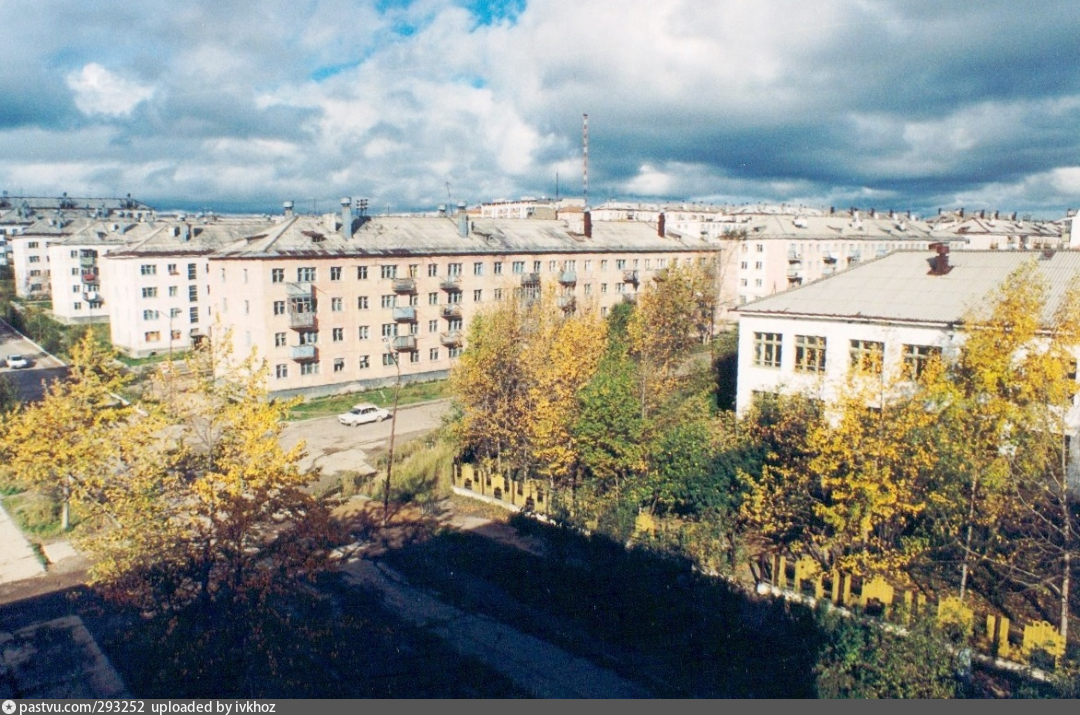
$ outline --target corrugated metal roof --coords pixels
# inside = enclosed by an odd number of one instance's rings
[[[1080,252],[1060,251],[1047,256],[1040,252],[1010,251],[965,251],[949,253],[950,272],[945,275],[931,275],[930,268],[935,252],[913,251],[896,252],[830,277],[740,306],[737,311],[742,314],[764,314],[913,322],[956,323],[971,309],[983,304],[1008,276],[1026,261],[1035,261],[1049,288],[1045,320],[1053,313],[1068,287],[1080,279]]]

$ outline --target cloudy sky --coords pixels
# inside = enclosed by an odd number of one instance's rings
[[[264,0],[254,3],[202,0],[0,0],[0,188],[23,195],[133,196],[159,207],[278,211],[283,199],[331,211],[340,196],[367,197],[378,210],[431,208],[440,203],[556,194],[582,194],[582,114],[589,114],[589,200],[593,205],[607,199],[663,198],[724,203],[764,202],[906,210],[928,215],[941,207],[992,208],[1054,218],[1080,201],[1080,3],[1045,0],[907,0]]]

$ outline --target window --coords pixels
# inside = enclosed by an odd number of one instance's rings
[[[461,299],[462,293],[458,292],[453,292],[448,294],[447,299],[448,304],[458,304],[462,302]]]
[[[381,329],[381,335],[384,337],[397,337],[397,323],[388,323],[386,324],[382,324]]]
[[[438,320],[429,320],[428,322],[429,328],[429,332],[438,332]]]
[[[76,266],[71,268],[71,275],[76,276],[80,275],[80,270],[78,266]]]
[[[587,296],[591,295],[592,291],[592,284],[584,284],[583,288],[584,292],[584,295]]]
[[[411,278],[417,278],[419,275],[419,264],[409,264],[408,269],[408,276]]]
[[[159,311],[155,310],[143,310],[143,320],[157,320],[160,316]]]
[[[28,246],[27,244],[28,249],[37,249],[39,246],[39,242],[35,241],[28,242]]]
[[[333,365],[333,372],[337,373],[344,371],[345,365],[344,358],[335,358]]]
[[[609,270],[608,269],[609,262],[608,259],[602,259],[600,263],[600,270],[603,271]]]
[[[502,275],[503,262],[499,261],[495,261],[493,265],[493,275]]]
[[[392,366],[396,364],[395,356],[391,353],[383,353],[382,358],[382,364],[385,366]]]
[[[495,301],[501,301],[503,297],[503,288],[496,288],[493,292],[493,296]]]
[[[300,345],[313,345],[318,343],[318,331],[305,331],[298,334],[298,341]]]
[[[244,314],[249,316],[250,312],[250,304],[249,300],[244,300]]]
[[[357,280],[367,280],[368,276],[368,266],[357,266]]]
[[[616,270],[624,270],[626,267],[626,259],[616,259]]]
[[[519,275],[524,273],[525,261],[513,261],[512,266],[512,270],[513,274]]]
[[[274,339],[276,347],[281,347],[286,346],[287,342],[287,334],[284,332],[277,332]]]
[[[549,260],[548,271],[551,272],[555,272],[557,269],[557,262],[553,260]]]
[[[858,372],[869,374],[878,375],[882,373],[884,346],[884,342],[861,340],[850,340],[851,367]]]
[[[182,308],[170,308],[170,318],[179,318],[182,313]]]
[[[458,318],[448,320],[448,329],[451,331],[458,331],[462,329],[463,320]]]
[[[73,310],[81,310],[82,307],[82,303],[77,301],[73,303]]]
[[[473,267],[473,272],[474,276],[483,276],[483,270],[484,264],[481,262],[474,262]]]
[[[601,294],[606,294],[608,291],[608,284],[606,283],[602,283],[600,287],[600,290]]]
[[[177,264],[167,264],[167,271],[169,275],[174,276],[178,275],[178,269]]]
[[[332,342],[340,342],[344,340],[344,329],[340,327],[332,328]]]
[[[450,358],[456,358],[460,356],[462,351],[462,347],[450,347],[448,350],[448,354]]]
[[[370,355],[361,355],[359,358],[359,370],[368,369],[370,366]]]
[[[197,277],[197,264],[189,263],[187,266],[187,275],[189,280],[195,280]]]
[[[287,364],[277,364],[275,367],[275,374],[277,379],[283,379],[288,377],[288,368]]]
[[[922,377],[931,360],[941,356],[941,348],[934,346],[904,344],[902,348],[903,370],[905,377],[909,379],[918,379]]]
[[[755,287],[762,287],[763,285],[763,279],[759,278],[755,278]]]
[[[746,261],[741,261],[740,264],[740,269],[744,270],[748,268],[748,262]]]
[[[436,291],[435,293],[428,293],[428,305],[438,305],[439,301],[439,295]]]
[[[284,269],[280,268],[275,268],[271,270],[272,283],[280,283],[284,282]]]
[[[169,297],[176,297],[178,294],[178,286],[168,286],[168,293]]]
[[[243,283],[248,283],[248,270],[249,269],[245,268],[242,271]]]
[[[748,279],[744,278],[740,279],[740,286],[743,287],[747,287],[748,285]]]
[[[189,285],[189,293],[188,297],[190,302],[197,302],[198,298],[198,285]]]
[[[439,352],[438,348],[429,348],[429,361],[437,361],[439,358]]]
[[[762,261],[758,261],[756,262],[755,263],[755,270],[759,270],[763,269],[763,263]]]
[[[330,281],[341,281],[341,267],[336,266],[330,268]]]
[[[370,331],[369,332],[369,326],[359,326],[358,333],[358,340],[365,340],[369,339]]]
[[[29,264],[30,263],[39,263],[40,261],[40,256],[35,255],[31,255],[28,259]]]
[[[615,291],[618,293],[624,293],[625,291],[625,284],[620,282],[619,282],[615,284]]]
[[[316,361],[301,363],[300,368],[301,375],[315,375],[319,374],[319,362]]]
[[[397,296],[394,294],[389,295],[385,295],[381,296],[381,308],[391,308],[396,306],[396,300]]]
[[[331,312],[341,312],[343,309],[343,299],[340,297],[332,297],[331,300]]]
[[[189,311],[189,320],[191,324],[197,324],[199,321],[199,312],[197,307],[192,307]]]
[[[414,351],[410,353],[410,363],[420,363],[420,355],[419,351]]]
[[[540,273],[542,268],[542,261],[538,260],[533,260],[533,270],[532,272],[536,273]]]
[[[172,341],[180,340],[182,336],[181,330],[172,330],[170,334]]]
[[[156,275],[156,265],[150,264],[141,264],[140,271],[141,275],[145,276]]]
[[[592,272],[592,260],[587,258],[584,262],[584,270],[587,274]]]
[[[433,263],[427,265],[427,275],[430,277],[436,277],[438,274],[438,265]]]
[[[81,289],[80,290],[80,285],[76,284],[72,286],[72,292],[75,293],[79,293]]]
[[[273,315],[281,315],[285,314],[286,310],[286,306],[285,301],[273,301]]]
[[[644,268],[648,270],[651,266],[651,259],[646,258],[644,264]]]
[[[809,336],[795,335],[795,364],[794,368],[796,372],[811,373],[823,373],[826,365],[826,338],[821,336]]]
[[[383,265],[380,267],[381,271],[381,278],[386,279],[391,279],[396,278],[397,274],[397,265]]]
[[[755,247],[755,251],[759,253],[763,252],[764,248],[763,244],[756,244]]]
[[[368,303],[368,296],[359,296],[357,300],[357,305],[359,310],[367,310],[369,306]]]
[[[447,272],[448,276],[460,276],[462,272],[462,263],[449,263]]]
[[[482,289],[477,289],[473,291],[473,298],[474,302],[482,302]]]
[[[152,298],[157,297],[157,287],[142,287],[142,298]]]
[[[308,282],[314,282],[316,279],[316,267],[299,267],[297,270],[297,282],[303,283]]]
[[[754,332],[754,352],[753,365],[762,367],[779,368],[781,364],[782,334],[772,333]]]
[[[148,331],[144,335],[145,342],[156,342],[160,341],[160,331]]]

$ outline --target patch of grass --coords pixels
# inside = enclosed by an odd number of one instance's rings
[[[295,421],[341,414],[348,411],[353,405],[363,402],[370,402],[381,407],[391,408],[394,401],[394,386],[388,386],[368,391],[308,399],[297,405],[290,411],[289,419]],[[449,397],[449,384],[447,380],[409,383],[401,385],[399,406]]]
[[[130,357],[121,353],[117,354],[117,360],[129,367],[139,367],[147,365],[152,365],[168,361],[183,361],[186,351],[180,350],[174,350],[171,355],[167,351],[156,355],[139,358]]]
[[[61,505],[49,498],[34,492],[26,491],[3,498],[4,507],[12,517],[22,532],[35,539],[45,539],[57,536],[63,533],[61,527]],[[77,517],[72,513],[72,525],[76,523]]]

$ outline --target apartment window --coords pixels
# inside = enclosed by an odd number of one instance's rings
[[[756,279],[755,280],[755,287],[762,287],[763,285],[763,279],[759,278],[758,278]]]
[[[30,263],[39,263],[40,261],[40,256],[35,255],[31,255],[28,259],[29,264]]]
[[[389,308],[396,307],[396,300],[397,296],[393,294],[381,296],[381,308]]]
[[[37,249],[39,246],[39,242],[35,241],[30,241],[32,242],[28,242],[28,249]]]
[[[141,275],[146,276],[156,275],[156,265],[152,264],[141,264],[140,271]]]
[[[275,367],[275,374],[277,379],[284,379],[288,377],[288,368],[287,364],[277,364]]]
[[[197,307],[193,307],[189,309],[189,320],[191,324],[197,324],[199,321],[199,312]]]
[[[794,368],[796,372],[811,373],[823,373],[826,365],[826,338],[822,336],[811,336],[795,335],[795,364]]]
[[[368,276],[368,266],[357,266],[357,280],[367,280]]]
[[[625,284],[620,282],[615,284],[615,291],[618,293],[624,293],[625,291]]]
[[[381,329],[381,335],[384,337],[396,337],[398,333],[397,332],[397,327],[398,327],[396,323],[388,323],[386,324],[382,324]]]
[[[448,320],[448,329],[451,331],[457,331],[461,330],[463,322],[460,318]]]
[[[172,341],[176,341],[181,339],[182,334],[180,330],[172,330],[170,334]]]
[[[616,270],[624,270],[626,267],[626,259],[616,259]]]
[[[408,276],[411,278],[417,278],[419,275],[419,264],[409,264],[408,269]]]
[[[316,267],[299,267],[297,270],[297,281],[302,283],[307,282],[314,282],[316,279]]]
[[[284,332],[276,332],[274,339],[276,347],[281,347],[286,346],[287,342],[287,334]]]
[[[592,269],[592,260],[587,258],[584,262],[584,271],[587,273],[591,273]]]
[[[782,346],[782,335],[777,333],[754,332],[754,354],[753,365],[762,367],[779,368],[781,364]]]
[[[740,269],[745,270],[748,268],[748,262],[746,261],[741,261],[740,264]]]
[[[369,306],[368,301],[368,296],[359,296],[357,300],[357,305],[359,310],[367,310]]]
[[[448,354],[450,358],[456,358],[460,356],[462,351],[462,347],[450,347],[448,350]]]
[[[313,361],[311,362],[307,362],[301,363],[300,368],[301,375],[315,375],[319,374],[319,361]]]
[[[318,331],[305,331],[298,334],[298,341],[300,345],[314,345],[318,343]]]
[[[503,262],[499,261],[495,261],[493,265],[493,275],[502,275]]]
[[[651,259],[645,259],[644,266],[645,269],[649,269],[651,266]]]
[[[850,347],[851,367],[856,371],[869,374],[880,375],[882,371],[884,351],[884,343],[879,341],[851,340]]]
[[[600,286],[600,290],[601,294],[606,294],[608,291],[608,284],[603,282]]]
[[[143,320],[157,320],[160,316],[159,311],[155,310],[143,310]]]
[[[344,371],[345,365],[344,358],[335,358],[333,364],[333,371],[336,373]]]
[[[493,296],[495,301],[501,301],[503,297],[503,289],[499,288],[495,288],[493,292]]]
[[[458,304],[462,302],[461,299],[462,293],[458,292],[453,292],[448,294],[447,299],[448,304]]]
[[[608,259],[602,259],[600,263],[600,271],[604,271],[608,270],[609,263]]]
[[[340,297],[332,297],[331,300],[331,312],[341,312],[343,309],[343,299]]]
[[[178,286],[168,286],[168,297],[176,297],[178,294]]]
[[[762,261],[758,261],[756,262],[755,263],[755,270],[759,270],[763,269],[763,263]]]
[[[524,273],[525,261],[513,261],[512,266],[512,274],[519,275]]]
[[[370,366],[370,355],[361,355],[359,358],[359,370],[368,369]]]
[[[438,274],[438,265],[433,263],[429,263],[427,267],[427,275],[430,277],[436,277]]]
[[[428,305],[438,305],[439,301],[439,295],[436,291],[432,293],[428,293]]]
[[[71,274],[72,276],[76,276],[80,274],[80,270],[78,266],[76,266],[71,268]]]
[[[198,298],[198,285],[189,285],[189,302],[197,302]]]
[[[473,272],[474,276],[483,276],[483,270],[484,264],[481,262],[474,262],[473,267]]]
[[[437,361],[439,358],[439,350],[436,348],[429,348],[429,361]]]
[[[429,332],[438,332],[438,320],[429,320],[428,322],[429,328]]]
[[[161,340],[160,331],[147,331],[144,335],[145,342],[157,342]]]
[[[244,300],[244,312],[245,316],[250,314],[250,303],[248,300]]]
[[[273,301],[273,315],[282,315],[286,313],[286,306],[285,301]]]
[[[473,292],[473,298],[474,302],[482,302],[482,289],[475,289]]]
[[[272,283],[280,283],[284,282],[284,273],[285,273],[283,268],[273,268],[271,272]]]
[[[157,287],[142,287],[142,298],[154,298],[158,296]]]
[[[170,318],[179,318],[182,313],[182,308],[170,308]]]
[[[225,283],[226,279],[226,272],[225,267],[221,267],[220,272],[220,278],[222,283]]]
[[[414,351],[410,353],[410,360],[409,358],[410,363],[420,363],[420,355],[419,351]]]
[[[169,275],[174,276],[178,275],[178,268],[177,264],[167,264],[167,271]]]
[[[363,340],[369,339],[370,331],[369,326],[359,326],[358,331],[358,339]]]
[[[191,263],[187,265],[187,276],[189,280],[195,280],[197,277],[197,264]]]
[[[936,346],[904,344],[902,350],[903,369],[905,377],[909,379],[920,379],[932,359],[940,358],[941,348]]]
[[[338,266],[330,267],[330,281],[340,281],[342,269]]]
[[[243,268],[242,273],[243,283],[248,283],[248,268]]]
[[[763,252],[764,248],[763,244],[759,244],[761,243],[755,245],[755,251],[759,253]]]
[[[397,274],[397,265],[383,265],[380,267],[381,271],[381,278],[386,279],[391,279],[396,278]]]
[[[748,279],[744,278],[740,279],[740,286],[743,287],[747,287],[748,285]]]
[[[30,270],[30,277],[39,277],[41,274],[41,270]],[[40,290],[41,286],[39,285],[32,285],[31,288],[33,290]]]
[[[591,295],[592,291],[592,284],[584,284],[583,288],[584,292],[584,295],[587,296]]]
[[[533,260],[533,270],[532,272],[536,273],[540,273],[542,268],[542,261],[538,260]]]
[[[462,263],[449,263],[447,272],[448,276],[460,276],[462,272]]]
[[[79,256],[79,251],[76,249],[72,249],[69,254],[71,258],[78,258]]]
[[[77,302],[79,301],[73,303],[73,309],[76,310],[81,310],[82,306],[81,302]]]
[[[344,340],[344,329],[340,327],[332,328],[332,342],[340,342]]]
[[[79,293],[81,289],[80,290],[80,285],[76,284],[72,286],[72,292],[75,293]]]
[[[392,366],[396,364],[395,356],[391,353],[382,353],[382,364],[385,366]]]

